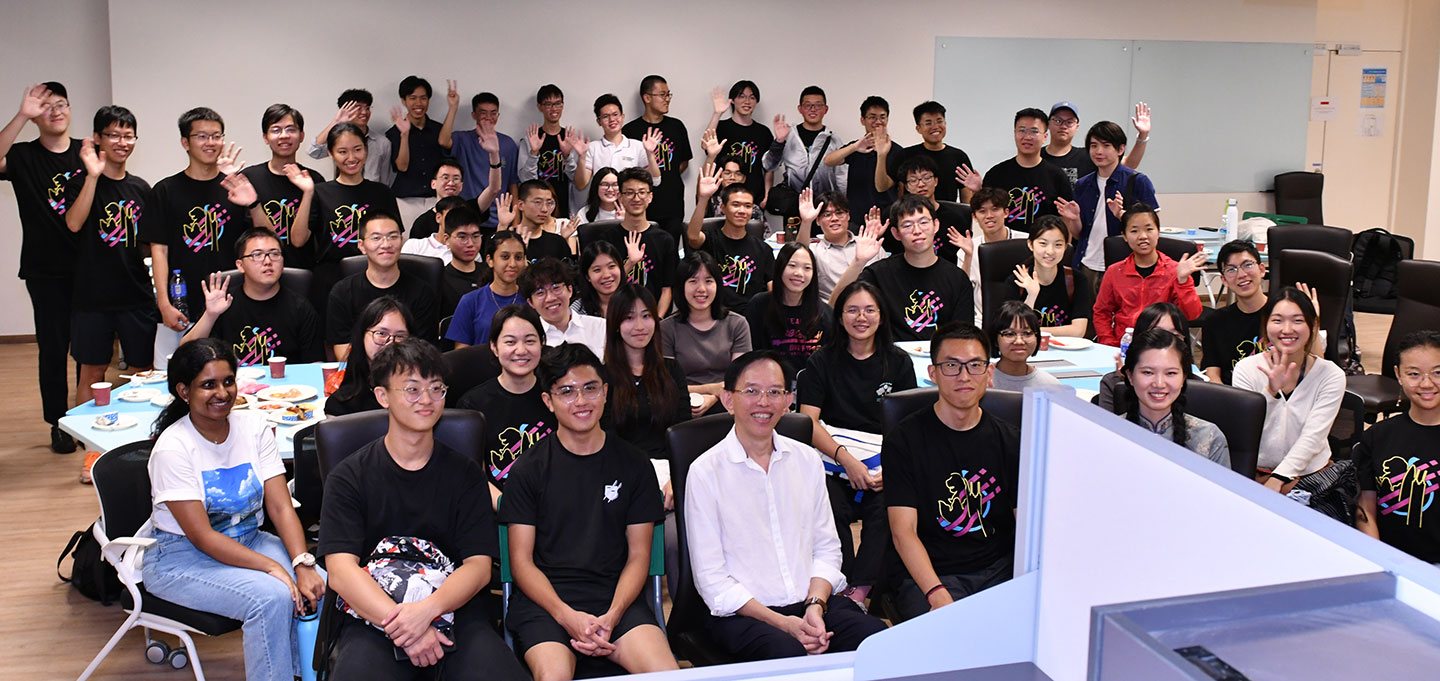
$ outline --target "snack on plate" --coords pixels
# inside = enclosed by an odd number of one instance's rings
[[[254,398],[242,393],[236,395],[234,406],[233,408],[238,409],[247,408],[255,401]]]
[[[274,392],[266,396],[270,399],[281,400],[292,400],[300,398],[307,393],[303,390],[293,387],[280,392]]]
[[[281,412],[281,420],[289,422],[298,422],[308,420],[314,416],[314,405],[310,403],[304,403],[287,407]]]
[[[278,402],[270,402],[266,403],[260,403],[253,407],[255,409],[267,413],[276,413],[286,409],[291,406],[289,404]]]
[[[98,427],[112,427],[118,423],[120,414],[117,410],[113,412],[108,412],[97,416],[94,420],[94,425]]]

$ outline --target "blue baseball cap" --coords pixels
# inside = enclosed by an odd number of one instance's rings
[[[1058,110],[1063,109],[1068,109],[1075,115],[1078,120],[1079,116],[1078,111],[1070,101],[1065,100],[1056,103],[1051,107],[1049,115],[1053,117]]]

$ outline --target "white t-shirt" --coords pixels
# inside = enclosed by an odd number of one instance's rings
[[[978,258],[981,245],[987,242],[983,230],[978,223],[972,223],[971,233],[973,242],[973,247],[969,255],[968,263],[956,263],[963,266],[972,284],[974,303],[974,325],[983,328],[982,314],[983,310],[983,289]],[[1025,238],[1024,234],[1009,228],[1005,228],[1005,239]]]
[[[1104,193],[1104,189],[1108,181],[1109,177],[1099,177],[1097,172],[1097,180],[1100,191],[1095,212],[1095,216],[1088,239],[1086,253],[1082,260],[1082,265],[1091,270],[1103,272],[1106,268],[1104,254],[1104,241],[1108,234],[1107,201]]]
[[[197,432],[187,416],[166,429],[156,440],[148,464],[152,502],[152,524],[156,529],[175,534],[183,534],[183,530],[165,505],[168,501],[199,501],[203,503],[213,529],[232,538],[238,538],[256,530],[263,520],[263,487],[266,480],[285,473],[269,423],[256,415],[233,413],[229,416],[230,432],[225,442],[219,445],[210,442]]]
[[[436,239],[434,235],[418,239],[412,238],[406,240],[402,247],[402,253],[427,256],[441,259],[447,266],[451,261],[454,255],[447,245],[443,244]]]

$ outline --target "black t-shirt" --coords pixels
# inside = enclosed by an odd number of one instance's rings
[[[1023,168],[1014,157],[991,167],[983,179],[983,186],[1003,189],[1009,193],[1010,199],[1006,221],[1006,226],[1028,234],[1038,218],[1045,215],[1059,215],[1054,202],[1058,197],[1073,201],[1073,185],[1063,169],[1052,162],[1044,159],[1033,168]]]
[[[757,205],[765,195],[763,156],[774,143],[774,135],[768,127],[761,123],[752,121],[751,125],[741,125],[732,118],[719,121],[716,127],[717,139],[725,142],[718,158],[729,156],[741,159],[746,175],[745,185],[753,191]]]
[[[441,123],[427,117],[424,128],[411,125],[408,137],[409,153],[408,169],[404,171],[395,168],[396,174],[391,186],[395,197],[413,198],[434,196],[434,190],[429,186],[441,161],[450,152],[439,144]],[[399,152],[401,139],[398,128],[392,126],[385,133],[391,144],[390,161],[393,169]]]
[[[1092,319],[1093,297],[1087,275],[1081,268],[1062,268],[1050,284],[1041,286],[1033,307],[1039,316],[1041,327],[1065,326],[1076,319]],[[1012,283],[1005,300],[1024,300],[1027,294],[1023,289]],[[1069,269],[1072,274],[1073,296],[1065,280],[1065,269]],[[1033,275],[1033,264],[1030,268]]]
[[[335,467],[326,481],[317,552],[323,555],[342,553],[358,556],[363,564],[380,541],[391,536],[417,537],[429,541],[456,564],[475,556],[499,557],[498,532],[483,474],[476,463],[436,440],[428,463],[417,471],[405,470],[392,459],[382,437],[358,450]]]
[[[290,243],[290,232],[304,193],[292,183],[286,175],[273,173],[266,162],[245,168],[241,172],[255,188],[262,208],[271,221],[276,234],[280,237],[286,267],[308,268],[313,265],[315,248],[313,243],[314,237],[303,246],[297,247]],[[316,170],[300,165],[300,169],[308,172],[317,187],[325,181],[323,174]],[[310,230],[316,229],[312,222]]]
[[[553,190],[556,203],[556,215],[567,216],[571,214],[569,204],[571,178],[564,173],[568,155],[561,151],[560,143],[564,139],[565,131],[563,127],[558,134],[549,134],[542,129],[538,132],[542,142],[540,152],[536,156],[536,178],[546,182]],[[527,152],[529,141],[523,139],[518,142],[526,145]]]
[[[941,260],[924,269],[911,266],[901,254],[885,258],[866,267],[859,275],[859,279],[876,285],[883,296],[891,331],[896,341],[927,340],[937,327],[952,321],[973,323],[974,315],[973,287],[967,275],[955,264]]]
[[[607,434],[603,447],[594,454],[579,457],[566,449],[557,437],[547,438],[533,449],[514,467],[511,483],[506,488],[500,515],[501,522],[535,526],[534,563],[553,584],[615,585],[628,559],[627,526],[663,520],[662,499],[653,467],[642,452],[617,437]]]
[[[985,412],[975,426],[966,431],[956,431],[943,424],[930,406],[903,419],[885,438],[882,446],[885,475],[885,496],[888,507],[905,507],[917,509],[917,535],[924,546],[936,573],[941,576],[971,574],[1014,552],[1019,455],[1019,434],[1017,429]]]
[[[574,261],[576,256],[571,252],[569,244],[565,238],[554,232],[543,231],[537,236],[531,237],[525,245],[525,253],[530,263],[534,263],[541,259],[549,257],[567,261]]]
[[[1259,352],[1264,319],[1263,308],[1252,313],[1244,313],[1236,303],[1215,310],[1205,324],[1202,331],[1203,349],[1202,368],[1220,367],[1222,382],[1228,385],[1232,380],[1233,368],[1238,361]]]
[[[363,271],[340,280],[331,291],[328,300],[325,338],[328,344],[337,345],[349,343],[356,321],[367,304],[380,297],[388,295],[396,298],[408,308],[417,327],[410,330],[413,336],[434,342],[437,335],[438,321],[438,305],[437,294],[428,283],[401,270],[396,282],[388,288],[382,289],[373,285]]]
[[[622,414],[616,405],[616,392],[614,386],[610,387],[605,413],[613,425],[612,434],[633,445],[652,459],[668,459],[669,453],[665,430],[670,426],[690,418],[685,373],[678,361],[672,358],[664,358],[665,373],[661,380],[669,381],[674,387],[674,396],[683,403],[667,405],[671,416],[660,427],[651,422],[655,409],[643,381],[637,377],[631,377],[637,393],[636,404],[632,410]],[[621,380],[613,375],[611,380]]]
[[[851,153],[845,160],[848,170],[847,197],[850,213],[850,222],[852,226],[863,225],[865,217],[871,207],[879,207],[883,219],[888,219],[888,207],[894,202],[896,193],[895,188],[882,192],[876,191],[874,181],[878,157],[876,151]],[[896,146],[892,153],[900,153],[900,149]]]
[[[67,150],[57,153],[47,150],[38,140],[15,143],[5,157],[6,167],[0,178],[13,182],[22,232],[19,278],[68,278],[74,273],[78,239],[65,227],[64,214],[70,205],[64,198],[65,187],[71,180],[84,175],[84,165],[79,156],[82,140],[71,138]]]
[[[935,204],[934,217],[938,224],[933,247],[938,257],[952,264],[958,263],[959,248],[949,241],[949,228],[954,227],[963,234],[969,235],[972,230],[972,223],[968,216],[955,206],[944,204]],[[887,229],[882,238],[882,245],[888,253],[893,255],[904,254],[904,245],[900,240],[895,238],[893,229]],[[888,216],[884,216],[881,220],[889,220]]]
[[[435,234],[439,231],[436,209],[431,208],[418,216],[412,223],[408,236],[412,239],[423,239]],[[489,212],[480,210],[476,201],[472,199],[465,202],[465,206],[479,213],[482,232],[493,231],[493,227],[488,228],[482,225],[489,220]]]
[[[74,308],[88,310],[116,310],[154,307],[155,301],[150,272],[144,261],[146,255],[139,243],[139,222],[146,209],[145,201],[151,190],[150,185],[131,172],[118,182],[102,175],[97,180],[89,213],[80,231],[75,273]],[[63,200],[71,208],[85,181],[83,173],[66,184]]]
[[[724,235],[722,224],[703,229],[706,239],[700,249],[710,254],[721,268],[722,278],[717,284],[723,293],[723,302],[727,308],[743,314],[751,299],[758,293],[766,290],[772,276],[774,267],[774,252],[766,242],[748,232],[742,239],[732,239]]]
[[[489,480],[499,488],[504,489],[519,458],[552,433],[555,422],[553,414],[545,406],[541,397],[542,391],[538,383],[530,390],[522,394],[511,393],[502,386],[496,378],[468,391],[458,403],[459,408],[481,411],[485,416],[485,434],[481,444],[486,460],[483,465]]]
[[[145,209],[140,222],[140,240],[145,243],[162,244],[168,247],[168,263],[171,270],[179,269],[187,287],[187,307],[193,321],[204,311],[204,296],[201,284],[212,273],[235,268],[235,240],[252,225],[248,209],[229,202],[226,189],[221,185],[223,174],[204,181],[192,179],[182,171],[158,182],[144,202]],[[168,272],[164,281],[170,281]]]
[[[654,187],[654,197],[647,211],[648,219],[661,223],[682,218],[684,213],[685,189],[680,166],[692,159],[692,152],[686,127],[677,119],[665,115],[659,123],[651,124],[640,118],[631,121],[622,128],[622,133],[627,137],[639,140],[652,128],[660,130],[661,139],[655,153],[658,166],[661,172],[661,184]]]
[[[1440,522],[1425,522],[1426,515],[1436,499],[1436,471],[1440,469],[1440,426],[1424,426],[1417,423],[1406,413],[1382,421],[1365,431],[1353,452],[1359,489],[1376,493],[1380,537],[1384,542],[1427,562],[1440,563]]]
[[[1071,147],[1067,153],[1061,156],[1052,156],[1046,147],[1041,148],[1041,157],[1060,167],[1069,178],[1072,189],[1079,178],[1098,171],[1090,157],[1087,149],[1080,147]]]
[[[442,272],[442,288],[440,296],[438,316],[442,319],[453,315],[461,297],[470,292],[477,289],[490,281],[491,275],[487,267],[477,259],[474,271],[470,272],[464,272],[455,268],[453,262],[446,265]]]
[[[1135,268],[1138,275],[1143,278],[1147,278],[1153,274],[1158,264],[1158,262],[1147,267],[1136,266]]]
[[[813,146],[814,142],[820,133],[825,130],[824,126],[815,130],[811,130],[801,125],[797,125],[794,129],[807,149]]]
[[[947,145],[938,151],[925,148],[923,143],[898,150],[893,150],[887,158],[887,173],[897,185],[903,184],[904,178],[898,177],[899,166],[907,159],[917,155],[927,157],[937,165],[935,199],[941,201],[960,201],[960,194],[962,187],[956,177],[956,171],[962,164],[974,170],[974,166],[970,158],[963,150]]]
[[[283,356],[291,363],[323,362],[324,352],[317,314],[308,300],[282,287],[268,300],[253,300],[243,292],[243,282],[231,282],[232,303],[211,328],[210,337],[231,343],[236,358],[241,366],[263,366],[271,356]]]
[[[773,328],[769,310],[773,294],[769,291],[762,291],[753,298],[745,313],[750,329],[752,348],[758,350],[773,350],[786,359],[794,371],[803,368],[809,357],[820,348],[825,334],[831,329],[833,312],[829,305],[821,303],[818,310],[819,318],[813,334],[805,335],[801,321],[801,307],[780,305],[781,324],[779,328]]]
[[[315,263],[336,263],[347,257],[361,254],[358,246],[361,220],[371,210],[382,210],[399,219],[398,202],[389,188],[378,182],[364,179],[359,185],[347,185],[335,180],[317,185],[313,197],[309,224],[315,249]],[[405,226],[399,225],[403,236]]]
[[[812,354],[798,378],[798,403],[803,406],[815,406],[821,410],[821,417],[828,425],[880,434],[883,430],[882,400],[888,394],[918,387],[913,363],[907,354],[892,346],[880,347],[864,360],[856,359],[844,346],[828,346]]]
[[[626,271],[627,281],[638,284],[646,288],[659,300],[662,293],[671,286],[678,263],[678,253],[674,237],[667,232],[652,225],[641,233],[641,242],[644,248],[644,256],[641,264]],[[599,237],[615,246],[623,256],[627,253],[625,239],[629,232],[625,227],[619,225],[603,230]]]

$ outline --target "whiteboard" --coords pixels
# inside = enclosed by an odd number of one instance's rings
[[[1012,130],[1015,111],[1031,106],[1046,111],[1057,101],[1070,100],[1076,106],[1081,122],[1073,143],[1082,146],[1087,129],[1100,120],[1120,123],[1132,144],[1136,134],[1130,122],[1135,101],[1146,101],[1153,111],[1155,142],[1148,148],[1140,169],[1153,179],[1159,193],[1238,193],[1270,190],[1276,173],[1304,169],[1313,45],[1308,44],[940,37],[936,38],[934,98],[946,107],[950,143],[965,150],[982,170],[1015,155]]]

